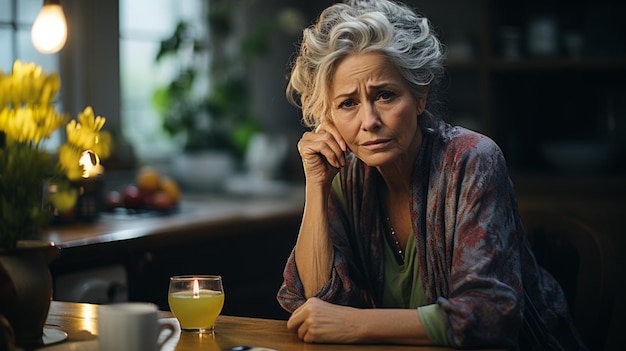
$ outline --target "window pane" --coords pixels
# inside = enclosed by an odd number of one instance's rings
[[[203,23],[205,19],[204,16],[205,12],[203,9],[203,2],[196,0],[181,0],[180,3],[180,17],[184,18],[193,23]]]
[[[0,0],[0,22],[10,22],[12,15],[12,0]]]
[[[43,0],[18,0],[17,3],[17,22],[21,24],[25,24],[32,25],[36,18],[43,4]]]
[[[0,68],[4,73],[12,71],[12,64],[14,56],[11,41],[12,30],[4,29],[0,29],[0,52],[2,53],[0,56]]]
[[[178,64],[172,60],[168,62],[167,58],[157,64],[155,60],[161,41],[172,34],[178,22],[183,18],[204,33],[205,22],[201,20],[205,0],[120,0],[120,60],[121,112],[122,126],[124,135],[132,144],[139,159],[150,159],[170,156],[175,149],[174,144],[162,127],[162,120],[153,106],[152,99],[155,90],[161,87],[171,80],[177,72]]]
[[[59,68],[59,55],[45,55],[36,51],[31,42],[30,35],[30,28],[43,3],[43,0],[0,0],[0,68],[5,72],[11,72],[14,59],[19,59],[25,62],[33,62],[38,65],[41,65],[43,70],[50,72],[58,72]],[[17,30],[12,24],[17,23]],[[13,10],[14,3],[16,7]]]
[[[172,76],[174,67],[158,67],[155,61],[155,57],[159,47],[157,43],[152,41],[124,40],[120,45],[120,50],[124,52],[124,57],[132,57],[132,60],[127,60],[121,68],[121,75],[123,78],[121,82],[124,93],[122,98],[124,101],[141,100],[149,102],[152,97],[152,93],[154,89],[159,83]]]
[[[17,33],[17,58],[24,62],[33,62],[38,65],[42,66],[42,70],[49,72],[58,72],[60,66],[59,61],[59,54],[43,54],[37,51],[32,44],[29,31],[19,30]]]
[[[161,126],[161,120],[154,110],[146,109],[145,106],[130,106],[124,105],[121,112],[124,117],[122,121],[123,132],[125,137],[134,147],[135,153],[143,158],[149,158],[153,159],[161,157],[165,157],[172,154],[173,148],[171,143],[165,142],[170,139],[164,132]]]
[[[179,3],[175,0],[120,0],[120,28],[122,36],[126,37],[133,32],[147,34],[154,38],[159,40],[172,32],[178,20],[179,9],[178,11]]]

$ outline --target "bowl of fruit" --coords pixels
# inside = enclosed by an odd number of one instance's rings
[[[123,211],[131,213],[140,213],[149,212],[164,213],[174,211],[178,206],[181,199],[181,191],[176,181],[172,178],[166,175],[161,174],[155,167],[145,166],[138,170],[134,183],[125,185],[122,189],[110,191],[107,198],[107,209],[110,211]]]

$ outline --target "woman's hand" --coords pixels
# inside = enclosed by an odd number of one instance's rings
[[[355,343],[359,342],[358,331],[362,323],[357,320],[353,314],[359,310],[352,307],[337,305],[326,302],[318,298],[310,298],[304,304],[294,311],[287,323],[288,330],[297,331],[298,336],[302,341],[310,343]]]
[[[314,131],[304,133],[298,144],[298,148],[303,164],[305,176],[308,183],[329,184],[337,173],[341,167],[345,166],[345,160],[344,153],[347,149],[345,142],[333,124],[326,122],[322,122]]]
[[[317,298],[309,298],[305,303],[295,310],[287,322],[288,329],[297,332],[298,338],[307,343],[332,343],[351,344],[384,343],[416,345],[428,345],[432,344],[428,337],[422,324],[417,309],[410,309],[358,308],[333,304]]]

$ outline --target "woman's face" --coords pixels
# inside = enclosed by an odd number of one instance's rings
[[[407,83],[395,66],[382,55],[377,53],[349,55],[338,64],[330,86],[331,102],[331,114],[333,123],[353,153],[369,166],[376,167],[404,160],[411,162],[416,157],[421,139],[417,116],[424,110],[425,98],[417,99],[411,92]]]

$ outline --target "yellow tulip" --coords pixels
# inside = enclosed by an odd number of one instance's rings
[[[82,150],[77,149],[66,143],[58,149],[59,161],[59,165],[64,171],[67,178],[72,181],[77,180],[81,178],[83,174],[83,167],[79,163],[82,152]]]
[[[76,191],[70,182],[80,179],[84,173],[84,168],[79,162],[83,151],[90,150],[102,158],[108,157],[110,153],[111,136],[102,129],[106,119],[95,115],[90,105],[79,113],[76,120],[70,120],[66,114],[57,112],[53,103],[60,88],[60,81],[58,75],[54,73],[49,74],[33,63],[25,63],[15,60],[12,73],[6,74],[0,71],[0,130],[5,136],[5,145],[0,151],[0,188],[4,189],[0,199],[0,209],[4,210],[2,201],[10,201],[10,206],[18,208],[20,216],[15,218],[14,222],[25,228],[17,233],[30,232],[33,228],[32,218],[42,222],[50,218],[42,209],[41,200],[31,194],[41,193],[41,185],[52,178],[59,189],[48,197],[53,206],[62,211],[70,210],[76,203]],[[52,159],[41,143],[65,125],[66,126],[67,142],[57,149],[58,158],[56,164],[49,163]],[[38,214],[29,214],[29,209],[38,208]],[[4,240],[3,233],[0,229],[0,239]],[[37,203],[32,203],[35,198]]]

